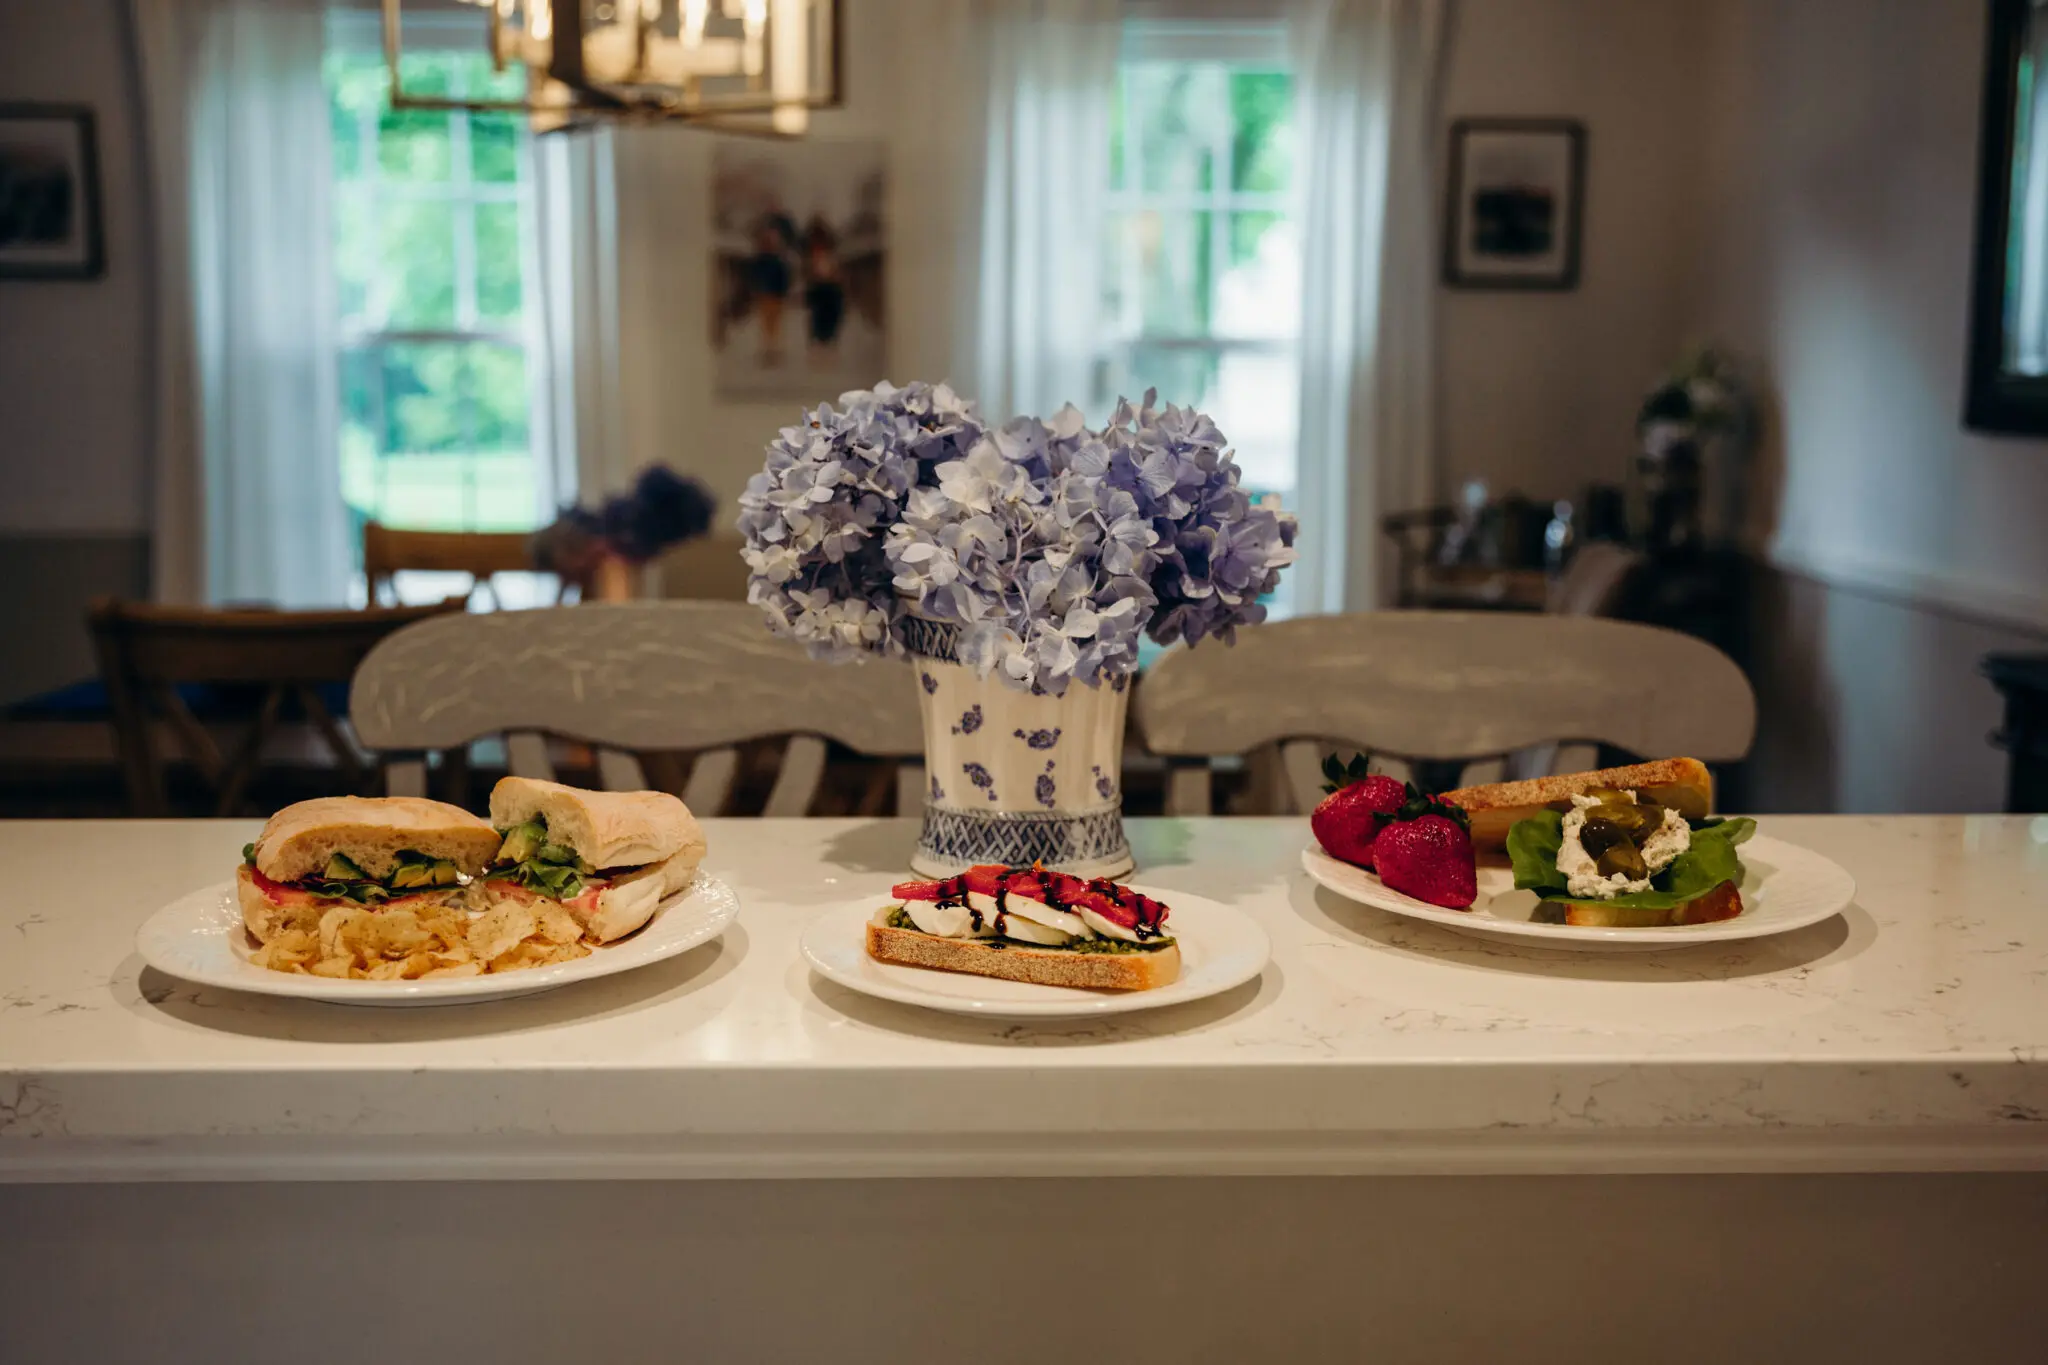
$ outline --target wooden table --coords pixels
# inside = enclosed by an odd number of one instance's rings
[[[403,1358],[1324,1360],[1933,1359],[1956,1347],[2031,1359],[2048,1325],[2048,1066],[2048,828],[2019,818],[1769,818],[1766,831],[1834,856],[1859,878],[1859,899],[1841,918],[1777,939],[1651,955],[1572,955],[1511,947],[1400,920],[1320,892],[1298,869],[1303,820],[1133,821],[1141,881],[1230,901],[1265,923],[1275,956],[1261,981],[1207,1003],[1098,1021],[1036,1026],[938,1016],[857,996],[810,976],[794,950],[802,926],[832,903],[876,897],[907,861],[915,825],[898,821],[708,821],[712,868],[742,894],[741,921],[721,943],[642,971],[516,1002],[421,1011],[356,1010],[198,990],[138,968],[131,934],[156,905],[228,872],[253,822],[0,824],[0,866],[61,871],[0,879],[0,1181],[0,1321],[23,1358],[275,1359],[365,1359],[373,1338]]]

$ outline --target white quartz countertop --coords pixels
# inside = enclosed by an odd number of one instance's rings
[[[1254,914],[1272,935],[1274,957],[1260,981],[1206,1002],[1073,1024],[1026,1024],[942,1015],[865,998],[812,976],[796,952],[803,926],[847,899],[877,903],[907,866],[912,821],[708,821],[709,868],[740,892],[742,915],[723,941],[643,970],[507,1002],[410,1011],[334,1006],[197,988],[141,967],[133,932],[160,904],[229,875],[257,822],[0,822],[0,1151],[0,1177],[11,1180],[1781,1170],[2048,1168],[2048,820],[1999,817],[1771,817],[1762,830],[1835,858],[1856,876],[1860,895],[1844,916],[1780,938],[1654,954],[1570,954],[1467,937],[1349,903],[1313,885],[1299,868],[1305,820],[1133,820],[1140,884],[1194,890]]]

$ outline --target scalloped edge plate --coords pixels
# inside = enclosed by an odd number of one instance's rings
[[[624,972],[670,958],[719,937],[736,919],[741,902],[729,884],[700,871],[690,886],[663,901],[648,924],[629,937],[573,961],[495,975],[415,981],[338,980],[276,971],[254,965],[249,959],[254,951],[234,894],[234,882],[223,882],[191,893],[158,910],[137,930],[136,950],[149,966],[190,982],[251,993],[361,1006],[425,1006],[498,1000]]]
[[[1163,901],[1169,908],[1169,924],[1181,946],[1183,962],[1180,978],[1165,986],[1143,991],[1112,992],[1050,986],[878,962],[865,952],[865,926],[876,910],[891,902],[885,893],[848,903],[823,914],[806,927],[800,944],[804,960],[821,976],[865,995],[945,1012],[1006,1018],[1067,1018],[1100,1016],[1161,1008],[1213,996],[1259,977],[1271,955],[1270,939],[1261,925],[1246,912],[1188,892],[1136,885],[1130,889]]]
[[[1457,931],[1568,950],[1660,950],[1763,937],[1801,929],[1836,915],[1853,901],[1857,888],[1852,876],[1832,860],[1799,846],[1758,834],[1741,846],[1743,912],[1732,919],[1699,925],[1623,928],[1538,924],[1529,918],[1538,900],[1532,892],[1515,890],[1510,868],[1483,866],[1477,870],[1478,895],[1471,910],[1458,911],[1432,905],[1387,888],[1374,873],[1332,858],[1313,842],[1302,850],[1302,869],[1318,883],[1344,898]]]

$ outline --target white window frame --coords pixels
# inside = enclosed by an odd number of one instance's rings
[[[382,180],[376,116],[361,114],[357,141],[364,159],[357,179],[332,183],[334,197],[360,195],[374,226],[382,205],[400,202],[449,202],[455,206],[455,324],[445,328],[394,327],[388,323],[394,296],[388,278],[373,278],[364,315],[336,320],[337,366],[342,352],[414,343],[482,343],[517,347],[524,357],[527,380],[527,450],[535,471],[534,526],[543,525],[557,507],[560,479],[549,448],[550,417],[542,368],[546,364],[532,135],[522,128],[518,146],[519,176],[510,184],[474,180],[468,116],[450,114],[450,179],[445,182],[394,182]],[[499,202],[517,205],[521,229],[521,306],[517,321],[486,320],[478,315],[476,293],[476,207]],[[405,25],[406,50],[483,51],[486,40],[482,11],[411,15]],[[336,9],[327,14],[329,50],[382,53],[381,17],[374,12]],[[387,431],[380,382],[376,430]],[[473,416],[473,403],[465,403],[464,414]]]
[[[1271,71],[1294,75],[1286,24],[1270,20],[1237,21],[1128,19],[1123,28],[1117,96],[1124,130],[1122,186],[1111,186],[1105,198],[1106,211],[1116,219],[1147,210],[1181,213],[1210,212],[1210,287],[1222,279],[1229,265],[1231,214],[1261,211],[1298,219],[1298,199],[1293,189],[1281,193],[1233,189],[1234,152],[1228,124],[1219,124],[1218,140],[1210,147],[1212,171],[1207,191],[1149,191],[1142,189],[1142,149],[1123,67],[1146,62],[1214,62],[1246,71]],[[1126,357],[1141,349],[1223,355],[1232,353],[1291,354],[1299,350],[1299,340],[1207,333],[1179,335],[1143,332],[1143,301],[1135,290],[1121,290],[1122,312],[1111,347]],[[1126,233],[1121,242],[1120,278],[1128,282],[1141,274],[1135,241]]]

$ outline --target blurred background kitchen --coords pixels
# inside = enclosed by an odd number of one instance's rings
[[[656,121],[573,107],[524,112],[526,72],[493,62],[488,11],[457,2],[404,4],[397,109],[378,7],[289,0],[0,0],[0,815],[196,812],[375,782],[347,730],[347,671],[376,638],[439,603],[489,610],[615,597],[745,598],[733,506],[774,431],[851,386],[943,377],[997,418],[1076,403],[1094,419],[1148,387],[1214,415],[1254,487],[1301,514],[1303,558],[1272,610],[1289,616],[1398,607],[1605,613],[1703,635],[1743,665],[1759,698],[1755,747],[1725,778],[1732,803],[1761,812],[2042,810],[2048,595],[2048,141],[2036,76],[2048,32],[2026,0],[869,0],[658,3],[646,11],[663,41],[744,44],[768,24],[804,26],[809,43],[781,107]],[[149,608],[325,610],[277,634]],[[265,662],[323,652],[329,677],[273,681]],[[580,8],[594,34],[630,18],[595,0]]]

